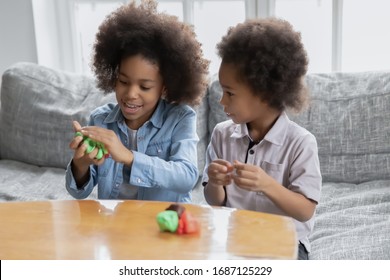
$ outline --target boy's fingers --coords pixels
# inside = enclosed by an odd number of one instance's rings
[[[214,163],[218,165],[218,171],[221,172],[232,172],[234,168],[232,164],[229,162],[224,160],[218,159],[213,162]]]
[[[214,164],[212,168],[212,172],[216,174],[221,173],[227,173],[228,171],[228,167],[224,165],[216,164]]]
[[[234,160],[233,164],[235,169],[236,169],[240,170],[244,168],[245,164],[240,162],[236,160]]]

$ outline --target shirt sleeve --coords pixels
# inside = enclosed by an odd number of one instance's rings
[[[294,191],[300,193],[304,195],[308,198],[318,203],[320,196],[321,189],[322,185],[322,178],[320,170],[320,165],[319,161],[317,143],[315,137],[309,133],[304,136],[302,140],[298,145],[296,149],[294,154],[294,158],[291,165],[290,172],[290,184],[289,188]]]
[[[69,163],[66,170],[65,179],[65,185],[67,190],[71,196],[77,199],[82,199],[86,198],[90,195],[93,190],[94,187],[97,183],[97,167],[93,165],[90,165],[89,171],[90,175],[88,180],[84,185],[83,187],[79,188],[78,188],[72,171],[71,166],[73,159],[69,162]],[[88,125],[91,126],[95,125],[95,119],[96,113],[94,113],[100,111],[100,106],[92,112],[89,120]]]
[[[96,172],[96,170],[92,167],[94,166],[90,166],[90,175],[89,179],[82,188],[78,188],[71,169],[72,160],[68,165],[66,171],[65,178],[65,182],[66,188],[70,195],[75,198],[78,199],[83,199],[88,197],[91,193],[93,189],[95,184],[94,183],[93,176]]]

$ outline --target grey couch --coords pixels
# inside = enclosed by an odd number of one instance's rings
[[[310,130],[317,137],[323,182],[322,195],[317,210],[314,231],[311,237],[312,247],[311,259],[390,259],[390,72],[382,72],[315,74],[308,75],[306,80],[312,94],[312,101],[309,109],[298,115],[289,114],[293,120]],[[113,95],[104,96],[95,86],[93,79],[75,74],[58,71],[29,63],[17,63],[9,68],[3,75],[1,93],[0,128],[0,201],[62,199],[72,199],[65,190],[64,183],[65,168],[72,155],[67,145],[73,136],[71,120],[79,120],[82,124],[86,124],[90,111],[97,106],[115,100]],[[198,168],[203,171],[205,150],[212,130],[216,123],[227,119],[219,102],[221,91],[217,78],[213,76],[202,104],[197,108],[198,116],[198,133],[200,140],[198,147]],[[194,191],[194,203],[204,203],[201,187],[197,186]],[[90,198],[97,198],[94,192]]]

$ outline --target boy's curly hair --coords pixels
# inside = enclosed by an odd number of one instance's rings
[[[137,6],[134,1],[128,4],[123,5],[106,17],[97,32],[93,50],[92,69],[96,76],[99,88],[108,93],[114,90],[117,79],[117,73],[122,59],[139,53],[149,60],[157,63],[166,88],[166,93],[164,97],[169,103],[185,103],[191,105],[199,104],[207,86],[207,78],[209,61],[204,59],[200,44],[197,40],[192,27],[179,21],[177,17],[157,12],[157,3],[152,0],[148,0]]]
[[[223,62],[232,63],[237,67],[238,74],[241,81],[247,82],[252,89],[263,101],[267,102],[270,106],[279,110],[292,109],[297,112],[299,111],[306,105],[308,92],[304,80],[304,76],[307,72],[308,60],[307,54],[301,41],[301,37],[300,33],[294,31],[292,25],[284,20],[273,18],[249,20],[229,29],[227,33],[217,45],[218,54],[222,58]]]

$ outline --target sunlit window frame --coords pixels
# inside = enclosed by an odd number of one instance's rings
[[[80,44],[76,29],[73,8],[76,3],[85,2],[93,3],[104,2],[121,2],[125,3],[129,0],[69,0],[65,1],[61,0],[32,0],[33,5],[34,17],[41,20],[35,20],[35,27],[37,40],[38,63],[45,64],[43,58],[47,53],[48,48],[44,44],[51,44],[53,54],[50,56],[56,60],[52,63],[54,67],[74,72],[82,72],[82,54],[79,46]],[[343,0],[332,0],[332,61],[331,65],[332,71],[341,71],[342,29],[342,14]],[[245,10],[246,18],[265,18],[275,15],[275,0],[241,0],[245,2]],[[159,2],[183,2],[183,20],[188,23],[193,24],[194,20],[194,2],[197,0],[159,0]],[[54,13],[57,16],[44,17],[36,11],[38,7],[42,7],[47,5],[46,12],[49,15]],[[49,42],[40,39],[48,36],[42,33],[47,33],[48,25],[51,30],[50,32],[53,39]],[[204,1],[231,1],[229,0],[201,0]],[[142,0],[136,0],[138,3]]]

